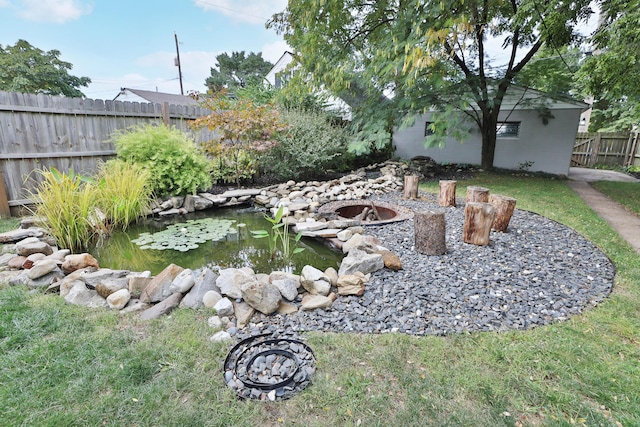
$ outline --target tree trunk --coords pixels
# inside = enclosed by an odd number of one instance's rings
[[[465,207],[465,215],[463,231],[463,242],[478,245],[485,245],[489,244],[491,227],[495,216],[495,208],[489,203],[468,202]]]
[[[438,205],[445,207],[456,207],[456,202],[455,198],[456,194],[456,185],[457,181],[453,180],[439,180],[439,190]]]
[[[489,202],[489,189],[483,187],[475,186],[468,186],[467,189],[466,199],[466,203],[472,202],[487,203]]]
[[[493,222],[492,229],[501,232],[506,232],[508,226],[516,205],[516,199],[510,197],[499,195],[492,195],[490,197],[490,203],[494,206],[496,214]]]
[[[486,170],[490,170],[493,169],[493,165],[495,153],[497,130],[497,115],[499,111],[499,106],[497,110],[491,109],[483,110],[481,131],[482,135],[481,160],[481,167]]]
[[[403,198],[406,199],[416,200],[418,198],[419,176],[413,175],[404,175],[404,191]]]
[[[446,253],[446,230],[445,215],[443,211],[425,211],[423,212],[415,212],[414,219],[415,247],[418,252],[427,255],[442,255]]]

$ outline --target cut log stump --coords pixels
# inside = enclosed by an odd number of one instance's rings
[[[465,215],[463,231],[463,242],[481,246],[489,244],[491,228],[495,217],[495,209],[493,205],[489,203],[470,202],[465,205]]]
[[[414,219],[415,247],[418,252],[427,255],[442,255],[446,253],[446,232],[445,213],[442,211],[423,211],[421,212],[415,212]]]
[[[439,190],[438,205],[445,207],[456,207],[456,202],[455,198],[456,196],[456,185],[457,181],[453,180],[439,180]]]
[[[467,189],[466,199],[466,203],[472,202],[489,203],[489,189],[483,187],[475,186],[468,186]]]
[[[404,175],[404,188],[403,199],[409,199],[416,200],[418,197],[419,179],[420,177],[416,175]]]
[[[493,222],[492,229],[499,232],[506,232],[508,226],[516,205],[516,199],[501,195],[492,195],[490,197],[490,203],[495,207],[495,217]]]

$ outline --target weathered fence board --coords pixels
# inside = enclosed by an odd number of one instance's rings
[[[638,148],[638,133],[577,133],[571,162],[571,166],[592,167],[596,165],[621,166],[627,167],[633,165],[640,159],[637,152]]]
[[[94,172],[99,161],[115,156],[115,147],[110,140],[115,132],[145,123],[158,123],[163,121],[163,108],[167,112],[168,124],[190,134],[197,143],[209,141],[214,137],[214,133],[206,129],[194,131],[189,128],[189,122],[211,112],[207,109],[195,106],[150,104],[135,102],[70,98],[37,94],[8,93],[0,91],[0,171],[4,179],[7,201],[12,208],[29,202],[29,191],[33,191],[40,178],[34,171],[54,167],[64,172],[73,168],[76,172],[88,174]]]

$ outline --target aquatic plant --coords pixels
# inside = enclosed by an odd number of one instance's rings
[[[290,260],[292,255],[304,251],[304,248],[298,247],[297,246],[303,234],[299,233],[292,239],[289,237],[289,228],[287,223],[282,221],[284,210],[281,205],[273,218],[268,215],[265,215],[265,219],[272,224],[271,230],[252,230],[251,232],[255,238],[268,238],[271,259],[273,260],[275,257],[277,249],[280,249],[282,255],[285,260]],[[280,242],[280,248],[278,248],[278,242]],[[292,241],[293,239],[293,248],[292,245]]]
[[[169,225],[166,229],[155,233],[140,233],[137,239],[131,240],[143,249],[150,249],[161,250],[170,249],[182,252],[198,248],[200,244],[209,241],[220,241],[225,239],[231,233],[237,232],[232,226],[235,221],[227,219],[203,218],[205,219],[189,220],[183,223]]]

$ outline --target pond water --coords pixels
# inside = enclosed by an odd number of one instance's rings
[[[306,264],[324,271],[328,267],[338,268],[343,256],[341,251],[331,248],[323,241],[303,237],[297,245],[305,250],[293,255],[289,261],[283,259],[279,250],[273,260],[270,255],[268,238],[257,239],[251,235],[250,230],[271,230],[271,224],[264,219],[264,212],[253,208],[246,209],[221,209],[197,212],[192,214],[161,219],[155,218],[147,218],[136,224],[131,224],[126,232],[115,232],[89,251],[98,261],[101,268],[122,269],[134,271],[150,271],[155,276],[171,263],[193,270],[207,266],[213,269],[250,267],[257,273],[268,273],[278,270],[289,271],[298,274]],[[132,241],[149,233],[155,233],[166,229],[173,224],[186,224],[188,220],[199,220],[206,218],[233,220],[232,229],[221,241],[206,241],[195,248],[183,252],[171,249],[146,249]],[[294,235],[290,232],[292,240]]]

